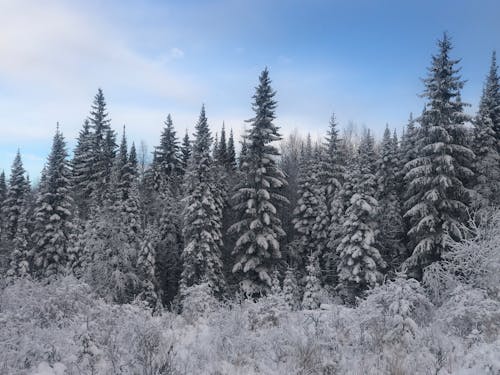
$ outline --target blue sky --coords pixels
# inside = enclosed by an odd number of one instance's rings
[[[379,135],[387,124],[400,130],[411,111],[419,113],[423,107],[421,78],[425,77],[431,54],[436,52],[436,41],[445,30],[451,34],[455,47],[452,56],[462,58],[462,75],[467,81],[462,98],[471,104],[470,113],[475,111],[493,48],[500,51],[500,2],[492,0],[473,1],[449,0],[421,1],[325,1],[236,0],[194,1],[0,0],[0,169],[8,172],[18,146],[27,169],[35,180],[44,163],[58,120],[71,149],[98,87],[103,87],[114,127],[118,130],[126,123],[129,141],[145,141],[151,151],[158,139],[164,118],[170,113],[181,136],[187,128],[192,129],[202,103],[206,105],[208,118],[213,129],[220,128],[223,121],[238,134],[242,132],[244,121],[252,116],[250,102],[259,73],[265,66],[269,67],[278,102],[277,121],[285,135],[296,129],[303,133],[310,132],[316,137],[324,133],[331,114],[334,110],[342,127],[350,122],[371,128]]]

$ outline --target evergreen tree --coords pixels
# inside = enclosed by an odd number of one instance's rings
[[[328,221],[328,234],[326,242],[326,252],[321,260],[325,271],[325,282],[332,283],[336,282],[336,273],[337,261],[336,250],[341,234],[341,221],[349,199],[347,192],[343,187],[345,180],[347,157],[347,150],[344,142],[339,136],[337,126],[338,126],[334,112],[330,118],[329,127],[323,146],[323,152],[319,172],[319,182],[326,201],[326,207],[327,211],[325,215]]]
[[[214,173],[213,161],[210,155],[210,148],[212,140],[203,105],[200,116],[195,128],[195,136],[190,163],[185,178],[185,189],[186,193],[185,208],[183,213],[184,223],[183,233],[185,246],[182,252],[183,268],[180,285],[182,294],[191,286],[207,282],[215,295],[219,295],[224,291],[225,283],[222,270],[221,251],[222,244],[221,225],[223,204]]]
[[[404,238],[404,229],[402,216],[400,210],[401,204],[398,194],[398,183],[397,178],[399,171],[397,140],[391,136],[388,126],[386,127],[380,149],[380,153],[377,163],[376,175],[377,183],[377,192],[376,197],[382,209],[379,216],[379,230],[378,243],[381,250],[382,256],[389,266],[389,271],[394,271],[405,259],[405,250],[403,242]]]
[[[102,199],[102,195],[107,189],[111,178],[114,159],[116,148],[116,137],[115,132],[111,129],[104,96],[102,89],[99,88],[97,93],[94,98],[89,118],[90,126],[92,133],[92,145],[89,162],[92,167],[90,174],[89,184],[90,190],[96,204]]]
[[[496,63],[496,55],[493,53],[490,71],[485,84],[479,106],[479,110],[477,115],[473,122],[474,126],[474,133],[473,150],[476,157],[474,165],[475,179],[475,190],[479,195],[480,205],[485,206],[493,204],[498,206],[500,202],[500,134],[496,134],[495,129],[500,131],[500,80],[498,76],[498,69]]]
[[[369,132],[366,132],[359,147],[358,154],[352,170],[348,175],[353,193],[349,201],[349,205],[345,213],[342,226],[343,236],[338,246],[337,251],[339,262],[337,269],[339,278],[347,294],[348,301],[352,303],[355,297],[360,295],[366,288],[375,286],[381,279],[381,270],[386,266],[376,246],[377,226],[377,220],[379,212],[379,206],[376,199],[375,158],[373,140]]]
[[[5,202],[7,198],[7,187],[6,183],[5,174],[3,170],[0,174],[0,255],[0,270],[3,270],[5,268],[7,259],[2,259],[2,255],[8,256],[7,251],[4,247],[5,245],[4,241],[5,233],[5,226],[6,222],[5,218],[4,213]]]
[[[156,275],[159,286],[162,292],[162,298],[164,305],[170,305],[179,294],[179,282],[181,278],[182,268],[182,264],[181,255],[184,244],[182,233],[182,212],[183,208],[181,202],[170,194],[163,193],[161,197],[159,204],[161,208],[161,213],[158,219],[157,228],[158,235],[154,236],[155,240],[156,268]]]
[[[16,156],[12,165],[7,196],[4,202],[3,210],[5,221],[5,234],[6,240],[11,241],[13,240],[16,234],[18,225],[18,221],[26,202],[29,186],[25,175],[25,171],[22,163],[20,151],[18,149]]]
[[[225,125],[223,122],[220,135],[220,139],[218,145],[217,154],[217,158],[221,164],[227,167],[228,159],[228,149],[226,140]]]
[[[186,131],[185,135],[182,142],[180,149],[181,161],[181,166],[184,174],[187,169],[190,157],[191,157],[191,143],[190,141],[188,132]]]
[[[285,301],[291,310],[294,311],[298,309],[300,305],[300,297],[299,288],[295,274],[296,274],[296,269],[288,267],[285,273],[285,278],[284,278],[282,291]]]
[[[464,84],[458,75],[459,70],[455,67],[459,61],[448,57],[452,47],[449,37],[445,34],[442,40],[438,41],[439,53],[432,57],[432,65],[429,71],[429,76],[424,80],[425,88],[423,96],[428,99],[420,120],[419,143],[420,149],[419,156],[407,164],[409,170],[406,176],[409,197],[406,204],[409,208],[405,215],[409,218],[411,228],[408,233],[410,237],[416,245],[411,256],[406,263],[420,278],[422,269],[439,258],[446,247],[447,234],[457,241],[463,238],[462,224],[467,221],[467,209],[471,195],[467,185],[472,176],[471,164],[475,154],[466,146],[467,133],[464,126],[469,117],[463,112],[464,104],[460,98],[460,91]]]
[[[307,272],[306,281],[302,302],[302,309],[315,309],[319,308],[321,300],[320,268],[319,261],[317,255],[311,254],[308,258]]]
[[[128,162],[130,163],[130,167],[137,178],[139,175],[139,166],[137,156],[137,152],[136,150],[135,143],[132,143],[130,150]]]
[[[297,202],[297,206],[294,211],[294,228],[298,234],[297,239],[300,244],[302,258],[299,263],[307,264],[307,256],[314,254],[317,260],[324,258],[328,237],[329,218],[326,200],[326,192],[320,182],[320,160],[321,154],[319,148],[315,151],[312,150],[310,135],[308,135],[307,142],[300,166],[299,176],[298,191],[299,198]]]
[[[8,270],[6,274],[9,279],[20,277],[21,278],[28,277],[32,271],[31,266],[33,262],[33,253],[31,249],[31,244],[28,223],[28,210],[26,206],[24,206],[21,212],[18,220],[18,224],[16,229],[16,233],[12,242],[12,251],[10,254],[10,262]]]
[[[92,184],[90,183],[94,166],[94,162],[93,147],[94,137],[91,131],[89,119],[86,119],[77,139],[77,144],[74,151],[74,155],[71,163],[71,167],[72,174],[71,178],[74,201],[79,215],[82,219],[86,219],[88,216],[88,206],[92,191]]]
[[[34,242],[34,265],[36,274],[43,277],[55,276],[61,274],[67,265],[69,240],[74,227],[72,221],[73,200],[71,196],[70,172],[65,142],[58,126],[53,140],[52,149],[47,162],[45,180],[39,191],[34,215],[35,219],[34,231],[32,235]]]
[[[151,228],[147,228],[144,234],[144,238],[141,243],[138,256],[137,265],[139,277],[141,281],[141,291],[137,297],[138,301],[143,301],[146,305],[154,310],[157,310],[161,308],[161,299],[158,294],[157,289],[156,266],[156,256],[154,244],[155,240],[155,233]]]
[[[274,124],[276,103],[274,99],[275,93],[271,87],[268,71],[266,68],[260,76],[254,99],[253,108],[256,116],[250,120],[251,126],[245,137],[248,142],[248,149],[243,160],[242,169],[244,175],[236,193],[233,198],[236,203],[234,207],[241,215],[241,220],[235,223],[229,230],[236,232],[239,237],[235,245],[234,252],[236,260],[232,273],[240,273],[240,285],[244,293],[255,296],[269,291],[271,284],[271,271],[276,263],[281,257],[279,240],[285,235],[278,217],[276,205],[288,202],[280,193],[286,182],[284,175],[277,165],[275,159],[279,154],[277,149],[271,143],[281,139],[278,127]]]
[[[165,126],[160,137],[160,145],[155,150],[155,156],[152,167],[155,172],[155,188],[158,192],[160,189],[165,188],[167,184],[178,184],[178,178],[182,173],[182,161],[180,157],[180,149],[170,113],[164,123]]]
[[[243,135],[243,139],[241,143],[241,147],[240,154],[238,159],[239,169],[242,170],[243,168],[244,161],[247,156],[248,152],[248,148],[245,135],[244,137]]]
[[[235,171],[237,167],[236,154],[234,140],[233,134],[233,130],[231,128],[227,146],[227,160],[226,162],[228,170],[233,171]]]

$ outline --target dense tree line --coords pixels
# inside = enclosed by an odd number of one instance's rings
[[[448,35],[443,35],[424,82],[425,109],[418,117],[411,116],[400,138],[387,127],[379,143],[367,129],[356,143],[343,135],[333,114],[322,143],[292,135],[284,140],[275,122],[277,102],[267,68],[261,73],[251,106],[254,113],[240,142],[238,155],[232,128],[227,135],[224,124],[214,138],[203,105],[192,139],[188,133],[180,140],[175,130],[173,116],[167,116],[150,164],[142,167],[134,144],[129,147],[124,127],[120,145],[108,115],[104,94],[100,88],[80,132],[70,161],[62,132],[57,128],[51,151],[37,187],[32,188],[23,166],[20,151],[16,154],[8,180],[0,173],[0,270],[6,278],[27,277],[50,279],[70,272],[88,282],[101,296],[119,303],[137,301],[153,307],[178,306],[193,287],[206,283],[216,298],[230,297],[239,292],[253,298],[270,293],[277,284],[291,307],[317,308],[324,293],[331,293],[351,304],[367,290],[401,272],[420,279],[425,268],[441,259],[448,249],[448,238],[458,242],[467,238],[467,225],[471,211],[500,204],[500,80],[494,53],[476,117],[466,115],[460,93],[464,83],[459,74],[458,60],[451,58],[452,45]]]

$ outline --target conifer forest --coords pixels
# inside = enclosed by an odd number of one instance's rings
[[[322,139],[294,132],[279,121],[280,92],[272,85],[273,69],[264,68],[255,81],[255,90],[248,102],[248,117],[244,133],[210,122],[210,106],[201,105],[197,122],[185,133],[176,122],[176,114],[166,111],[164,123],[158,125],[158,141],[146,157],[124,127],[111,122],[104,89],[97,88],[73,148],[69,150],[63,124],[54,125],[53,141],[39,178],[33,184],[24,168],[22,144],[9,170],[0,173],[0,373],[5,375],[158,374],[325,374],[500,374],[500,75],[494,51],[474,116],[460,95],[467,79],[460,74],[463,61],[456,56],[452,38],[445,32],[434,47],[427,68],[422,65],[421,113],[408,113],[408,122],[394,128],[386,127],[381,138],[368,128],[354,133],[338,121],[334,112],[325,120]]]

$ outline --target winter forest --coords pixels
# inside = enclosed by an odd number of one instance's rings
[[[368,128],[356,135],[337,121],[334,113],[326,119],[322,140],[279,127],[279,93],[273,89],[272,70],[264,69],[258,78],[244,135],[237,140],[231,129],[210,130],[210,108],[202,106],[193,133],[178,134],[174,113],[167,114],[149,163],[124,129],[112,127],[103,90],[98,89],[80,131],[75,149],[69,151],[59,124],[39,182],[32,185],[23,166],[22,147],[15,156],[10,173],[0,174],[0,374],[93,374],[500,374],[500,78],[494,51],[475,116],[468,115],[460,94],[465,82],[449,36],[444,34],[437,44],[422,82],[422,113],[410,114],[403,130],[386,127],[380,140]]]

